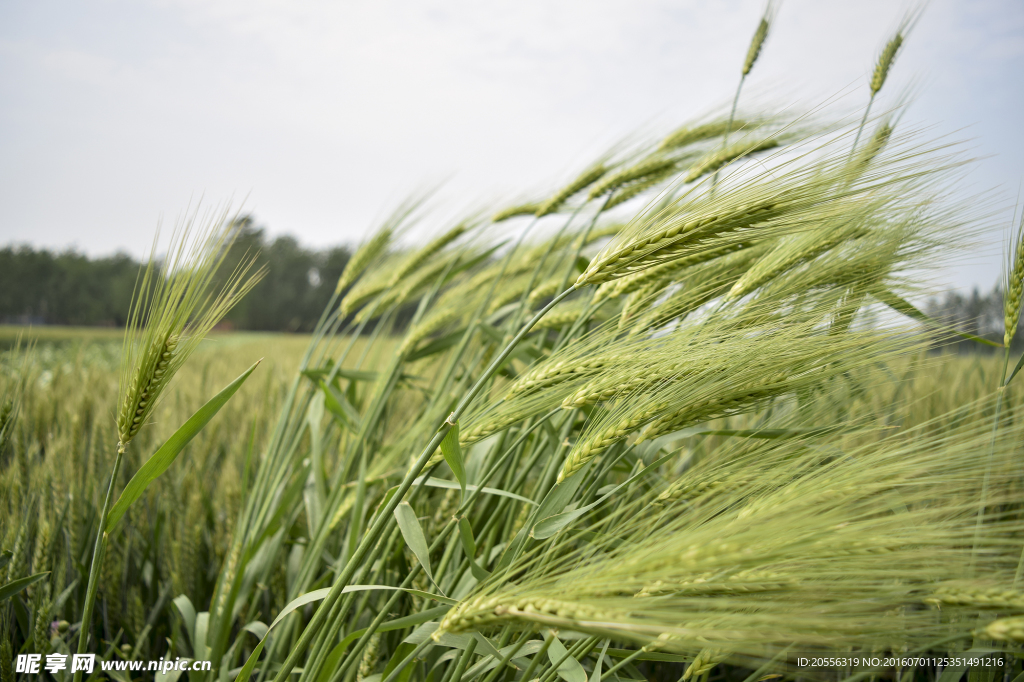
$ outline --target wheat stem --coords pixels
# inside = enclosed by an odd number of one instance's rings
[[[542,658],[544,658],[554,639],[552,635],[552,637],[545,639],[541,647],[532,659],[529,665],[525,671],[521,679],[527,682],[531,682],[533,674],[540,662]]]
[[[493,682],[501,672],[502,673],[511,660],[522,648],[530,639],[529,634],[524,634],[520,638],[498,662],[498,663],[481,682]]]
[[[602,677],[614,674],[620,669],[633,661],[646,652],[645,647],[637,650],[614,665],[606,671],[604,671]]]
[[[872,92],[857,132],[850,154],[850,158],[852,159],[855,153],[859,143],[859,141],[866,123],[872,105],[875,98],[875,92]]]
[[[432,638],[428,638],[422,642],[399,663],[382,682],[394,682],[405,668],[410,664],[426,649],[434,644]]]
[[[732,104],[729,118],[723,138],[722,148],[723,150],[727,147],[729,135],[731,132],[740,95],[748,70],[745,70],[739,81]],[[714,190],[718,180],[719,171],[716,169],[711,182],[711,189],[709,193],[709,198],[713,198],[714,194]]]
[[[391,522],[394,511],[439,446],[442,440],[471,402],[479,393],[485,384],[519,343],[544,315],[574,290],[570,287],[557,296],[531,319],[509,343],[462,399],[450,416],[440,427],[403,480],[396,493],[377,517],[373,525],[366,533],[339,575],[327,596],[316,610],[313,617],[292,649],[275,677],[275,682],[284,682],[321,628],[343,591],[386,526]]]
[[[973,577],[977,552],[986,508],[992,461],[994,454],[1000,416],[1005,390],[1003,383],[1008,367],[1010,351],[1008,346],[1004,351],[1004,358],[1002,370],[999,376],[999,384],[994,417],[989,447],[986,457],[979,506],[976,519],[974,538],[972,548],[970,571]]]
[[[474,637],[467,646],[455,667],[454,672],[451,678],[451,682],[461,682],[462,678],[475,651],[477,643],[477,641]],[[432,641],[428,639],[427,641]]]
[[[523,316],[529,309],[528,302],[536,281],[545,263],[550,252],[545,252],[534,268],[521,297],[515,313],[512,317],[512,323],[509,328],[514,329],[518,327],[521,322]],[[556,234],[552,241],[557,244],[562,235],[568,228],[576,217],[585,204],[585,203],[576,207],[570,216]],[[563,281],[556,291],[563,290],[567,284]]]
[[[99,519],[97,534],[90,570],[88,584],[79,635],[77,654],[85,654],[87,649],[91,621],[97,593],[100,574],[102,570],[108,537],[105,527],[111,505],[114,489],[123,458],[124,446],[119,442],[104,502]],[[83,670],[77,670],[74,675],[73,682],[81,682]]]
[[[478,488],[469,494],[458,510],[458,515],[462,515],[472,507],[483,488],[533,430],[540,426],[543,421],[557,412],[558,407],[546,415],[532,427],[525,430],[516,441],[479,481]],[[364,634],[353,648],[352,659],[363,647],[383,621],[388,617],[394,605],[403,594],[399,591],[395,591],[367,628]],[[454,516],[438,534],[428,551],[432,553],[438,549],[454,529],[457,523]],[[400,586],[408,589],[422,568],[420,564],[414,565]],[[332,677],[330,682],[338,682],[345,669],[346,663]],[[438,566],[438,575],[443,573],[443,566]],[[516,484],[513,488],[520,487]]]
[[[391,520],[395,509],[408,491],[417,476],[452,426],[446,421],[431,440],[412,469],[403,480],[396,493],[377,517],[372,526],[367,530],[353,554],[349,559],[328,594],[314,613],[313,618],[305,628],[275,677],[275,682],[282,682],[288,677],[300,658],[307,650],[312,640],[318,633],[340,597],[344,588],[350,583],[357,570],[363,563],[372,546]]]

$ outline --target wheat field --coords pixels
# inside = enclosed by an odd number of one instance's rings
[[[412,197],[371,230],[348,263],[312,336],[214,332],[217,322],[264,274],[245,262],[226,277],[218,271],[238,225],[229,212],[194,212],[152,250],[124,330],[0,329],[0,680],[26,682],[35,675],[13,667],[18,655],[95,654],[101,661],[210,661],[209,670],[156,672],[156,680],[366,682],[839,679],[1020,681],[1024,634],[1024,485],[1019,358],[1008,347],[1018,325],[1024,281],[1024,221],[1007,240],[1003,345],[926,316],[912,302],[935,290],[937,275],[991,227],[989,204],[953,192],[971,163],[964,149],[902,122],[903,104],[876,100],[916,18],[902,21],[874,64],[862,113],[760,111],[743,103],[743,83],[770,46],[771,6],[753,34],[731,106],[667,131],[617,145],[550,188],[446,222],[434,219],[429,197]],[[40,672],[58,680],[149,679],[155,675],[122,670]],[[971,356],[943,352],[944,343],[966,339],[977,345]]]

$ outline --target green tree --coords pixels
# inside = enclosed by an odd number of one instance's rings
[[[72,250],[56,253],[27,246],[7,246],[0,249],[0,322],[11,324],[43,324],[97,326],[124,326],[141,264],[126,254],[94,259]],[[238,329],[273,331],[311,331],[332,294],[335,284],[350,256],[347,247],[335,247],[321,250],[305,248],[294,237],[282,236],[271,240],[250,215],[236,220],[237,236],[216,278],[223,283],[247,254],[257,254],[257,266],[267,265],[269,275],[225,318],[224,325]]]

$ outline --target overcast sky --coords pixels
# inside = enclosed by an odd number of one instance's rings
[[[208,204],[242,200],[272,234],[292,234],[310,246],[357,242],[371,224],[411,191],[443,181],[441,197],[453,207],[513,197],[560,182],[607,145],[638,129],[664,131],[731,100],[747,44],[763,10],[763,0],[481,0],[343,2],[247,0],[7,0],[0,4],[0,245],[14,242],[98,254],[146,252],[159,218],[171,222],[201,196]],[[1003,205],[1011,208],[1024,174],[1024,9],[1020,0],[934,0],[912,33],[885,87],[882,108],[909,85],[919,93],[905,120],[969,141],[979,161],[971,179],[979,187],[1002,187]],[[810,108],[838,95],[840,113],[864,106],[872,64],[907,6],[887,0],[786,0],[744,92],[761,102]],[[956,271],[956,284],[992,286],[997,258],[989,254]]]

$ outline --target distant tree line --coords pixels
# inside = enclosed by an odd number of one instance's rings
[[[997,285],[989,292],[983,295],[976,286],[970,294],[965,295],[954,291],[947,291],[943,295],[931,298],[924,310],[927,314],[956,330],[970,333],[1002,344],[1004,333],[1004,296],[1001,287]],[[996,349],[968,340],[952,341],[944,336],[940,346],[962,353],[981,352],[991,352]],[[1010,346],[1015,348],[1024,345],[1024,331],[1019,326]]]
[[[141,263],[124,254],[92,259],[75,251],[54,252],[23,246],[0,247],[0,322],[8,324],[44,324],[98,326],[124,326]],[[225,278],[247,253],[257,255],[256,267],[267,265],[268,275],[225,318],[227,325],[238,329],[270,331],[311,331],[327,303],[351,252],[344,246],[318,250],[303,248],[293,237],[281,236],[269,241],[265,231],[248,215],[236,221],[237,237],[224,262],[219,278]],[[998,286],[984,295],[976,288],[967,296],[951,290],[928,301],[924,311],[954,328],[1001,342],[1003,334],[1003,292]],[[969,341],[942,341],[942,345],[961,352],[991,351],[988,347]],[[1013,344],[1024,343],[1019,332]]]
[[[23,246],[0,247],[0,322],[11,324],[106,326],[124,326],[141,264],[126,254],[93,259],[74,251],[55,252]],[[272,331],[310,331],[318,320],[350,255],[346,246],[319,250],[304,248],[292,237],[284,236],[269,240],[263,228],[257,226],[250,216],[236,221],[237,238],[225,258],[219,277],[224,279],[247,253],[256,255],[256,266],[267,266],[267,275],[225,318],[226,325],[238,329]]]

